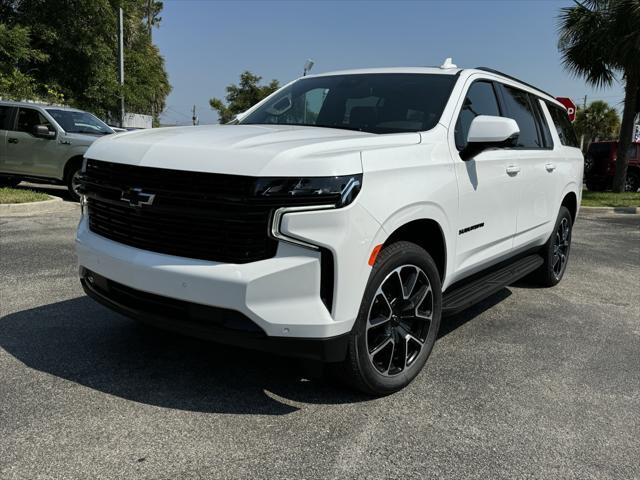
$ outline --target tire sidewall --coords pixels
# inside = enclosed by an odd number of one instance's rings
[[[562,279],[566,270],[571,251],[571,247],[573,231],[573,223],[571,214],[565,206],[561,206],[557,219],[550,237],[545,247],[545,265],[546,283],[550,286],[558,284]],[[569,243],[566,256],[567,257],[564,265],[559,277],[556,277],[553,271],[553,246],[556,233],[561,222],[565,217],[569,223]]]
[[[365,291],[356,323],[353,330],[350,347],[355,354],[358,367],[362,374],[363,380],[369,389],[378,393],[391,393],[402,388],[412,381],[421,370],[430,354],[436,339],[441,319],[442,305],[442,298],[440,277],[435,263],[427,252],[418,246],[408,242],[399,242],[386,251],[382,250],[375,264]],[[409,367],[399,374],[392,377],[386,377],[379,373],[368,359],[366,340],[366,328],[370,306],[379,287],[390,272],[402,265],[414,265],[422,269],[427,276],[431,285],[434,303],[432,324],[419,356]]]
[[[77,166],[72,166],[69,170],[67,174],[66,185],[71,199],[76,202],[80,200],[80,196],[74,191],[73,186],[73,179],[76,174],[81,170],[82,164]]]
[[[639,187],[640,187],[640,176],[635,172],[629,172],[628,171],[627,176],[625,183],[625,191],[632,192],[637,192]],[[629,190],[627,190],[627,186],[630,186]]]

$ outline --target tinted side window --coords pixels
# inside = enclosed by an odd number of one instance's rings
[[[549,148],[553,148],[553,141],[551,135],[550,129],[540,104],[540,100],[537,96],[530,95],[530,99],[535,111],[539,126],[541,130],[540,133],[542,137],[544,146]]]
[[[544,146],[539,135],[535,115],[531,101],[530,96],[527,92],[503,85],[504,99],[507,111],[504,116],[514,119],[519,126],[520,132],[514,145],[517,148],[543,148]]]
[[[549,110],[559,137],[562,144],[568,146],[575,147],[579,147],[579,143],[572,125],[567,115],[566,111],[562,108],[550,103],[546,103]]]
[[[11,113],[11,108],[7,106],[0,106],[0,130],[9,130],[9,124]]]
[[[22,132],[33,133],[34,126],[39,125],[45,125],[52,128],[50,124],[47,120],[41,113],[36,110],[28,108],[20,108],[18,114],[17,126],[17,130]]]
[[[464,103],[458,118],[455,129],[455,139],[457,148],[461,150],[466,146],[469,129],[472,121],[476,116],[485,115],[500,116],[500,112],[493,85],[489,82],[483,81],[478,81],[473,83],[469,89],[465,98]]]

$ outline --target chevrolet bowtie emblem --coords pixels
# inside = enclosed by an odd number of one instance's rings
[[[121,200],[129,203],[129,205],[135,207],[139,207],[143,205],[152,205],[155,198],[155,194],[148,193],[144,192],[141,188],[130,188],[129,190],[123,191],[121,196]]]

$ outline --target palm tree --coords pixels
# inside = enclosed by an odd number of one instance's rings
[[[616,110],[603,101],[594,101],[586,109],[579,109],[576,116],[575,125],[576,132],[579,136],[584,135],[587,140],[585,147],[586,148],[590,142],[597,140],[605,140],[614,138],[618,135],[620,126],[620,119]]]
[[[575,6],[562,8],[559,17],[560,36],[558,45],[564,66],[575,75],[585,77],[587,82],[597,87],[609,86],[619,77],[625,84],[624,110],[620,131],[616,169],[613,185],[613,191],[623,192],[627,170],[629,146],[632,140],[634,121],[638,108],[638,94],[640,87],[640,0],[575,0]]]

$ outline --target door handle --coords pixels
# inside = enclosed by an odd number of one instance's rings
[[[18,138],[8,138],[8,143],[16,144],[20,142],[19,141]]]
[[[520,171],[520,167],[516,165],[510,165],[506,167],[506,172],[510,175],[517,175]]]
[[[545,164],[545,169],[549,172],[553,172],[555,170],[556,166],[552,163],[549,163]]]

